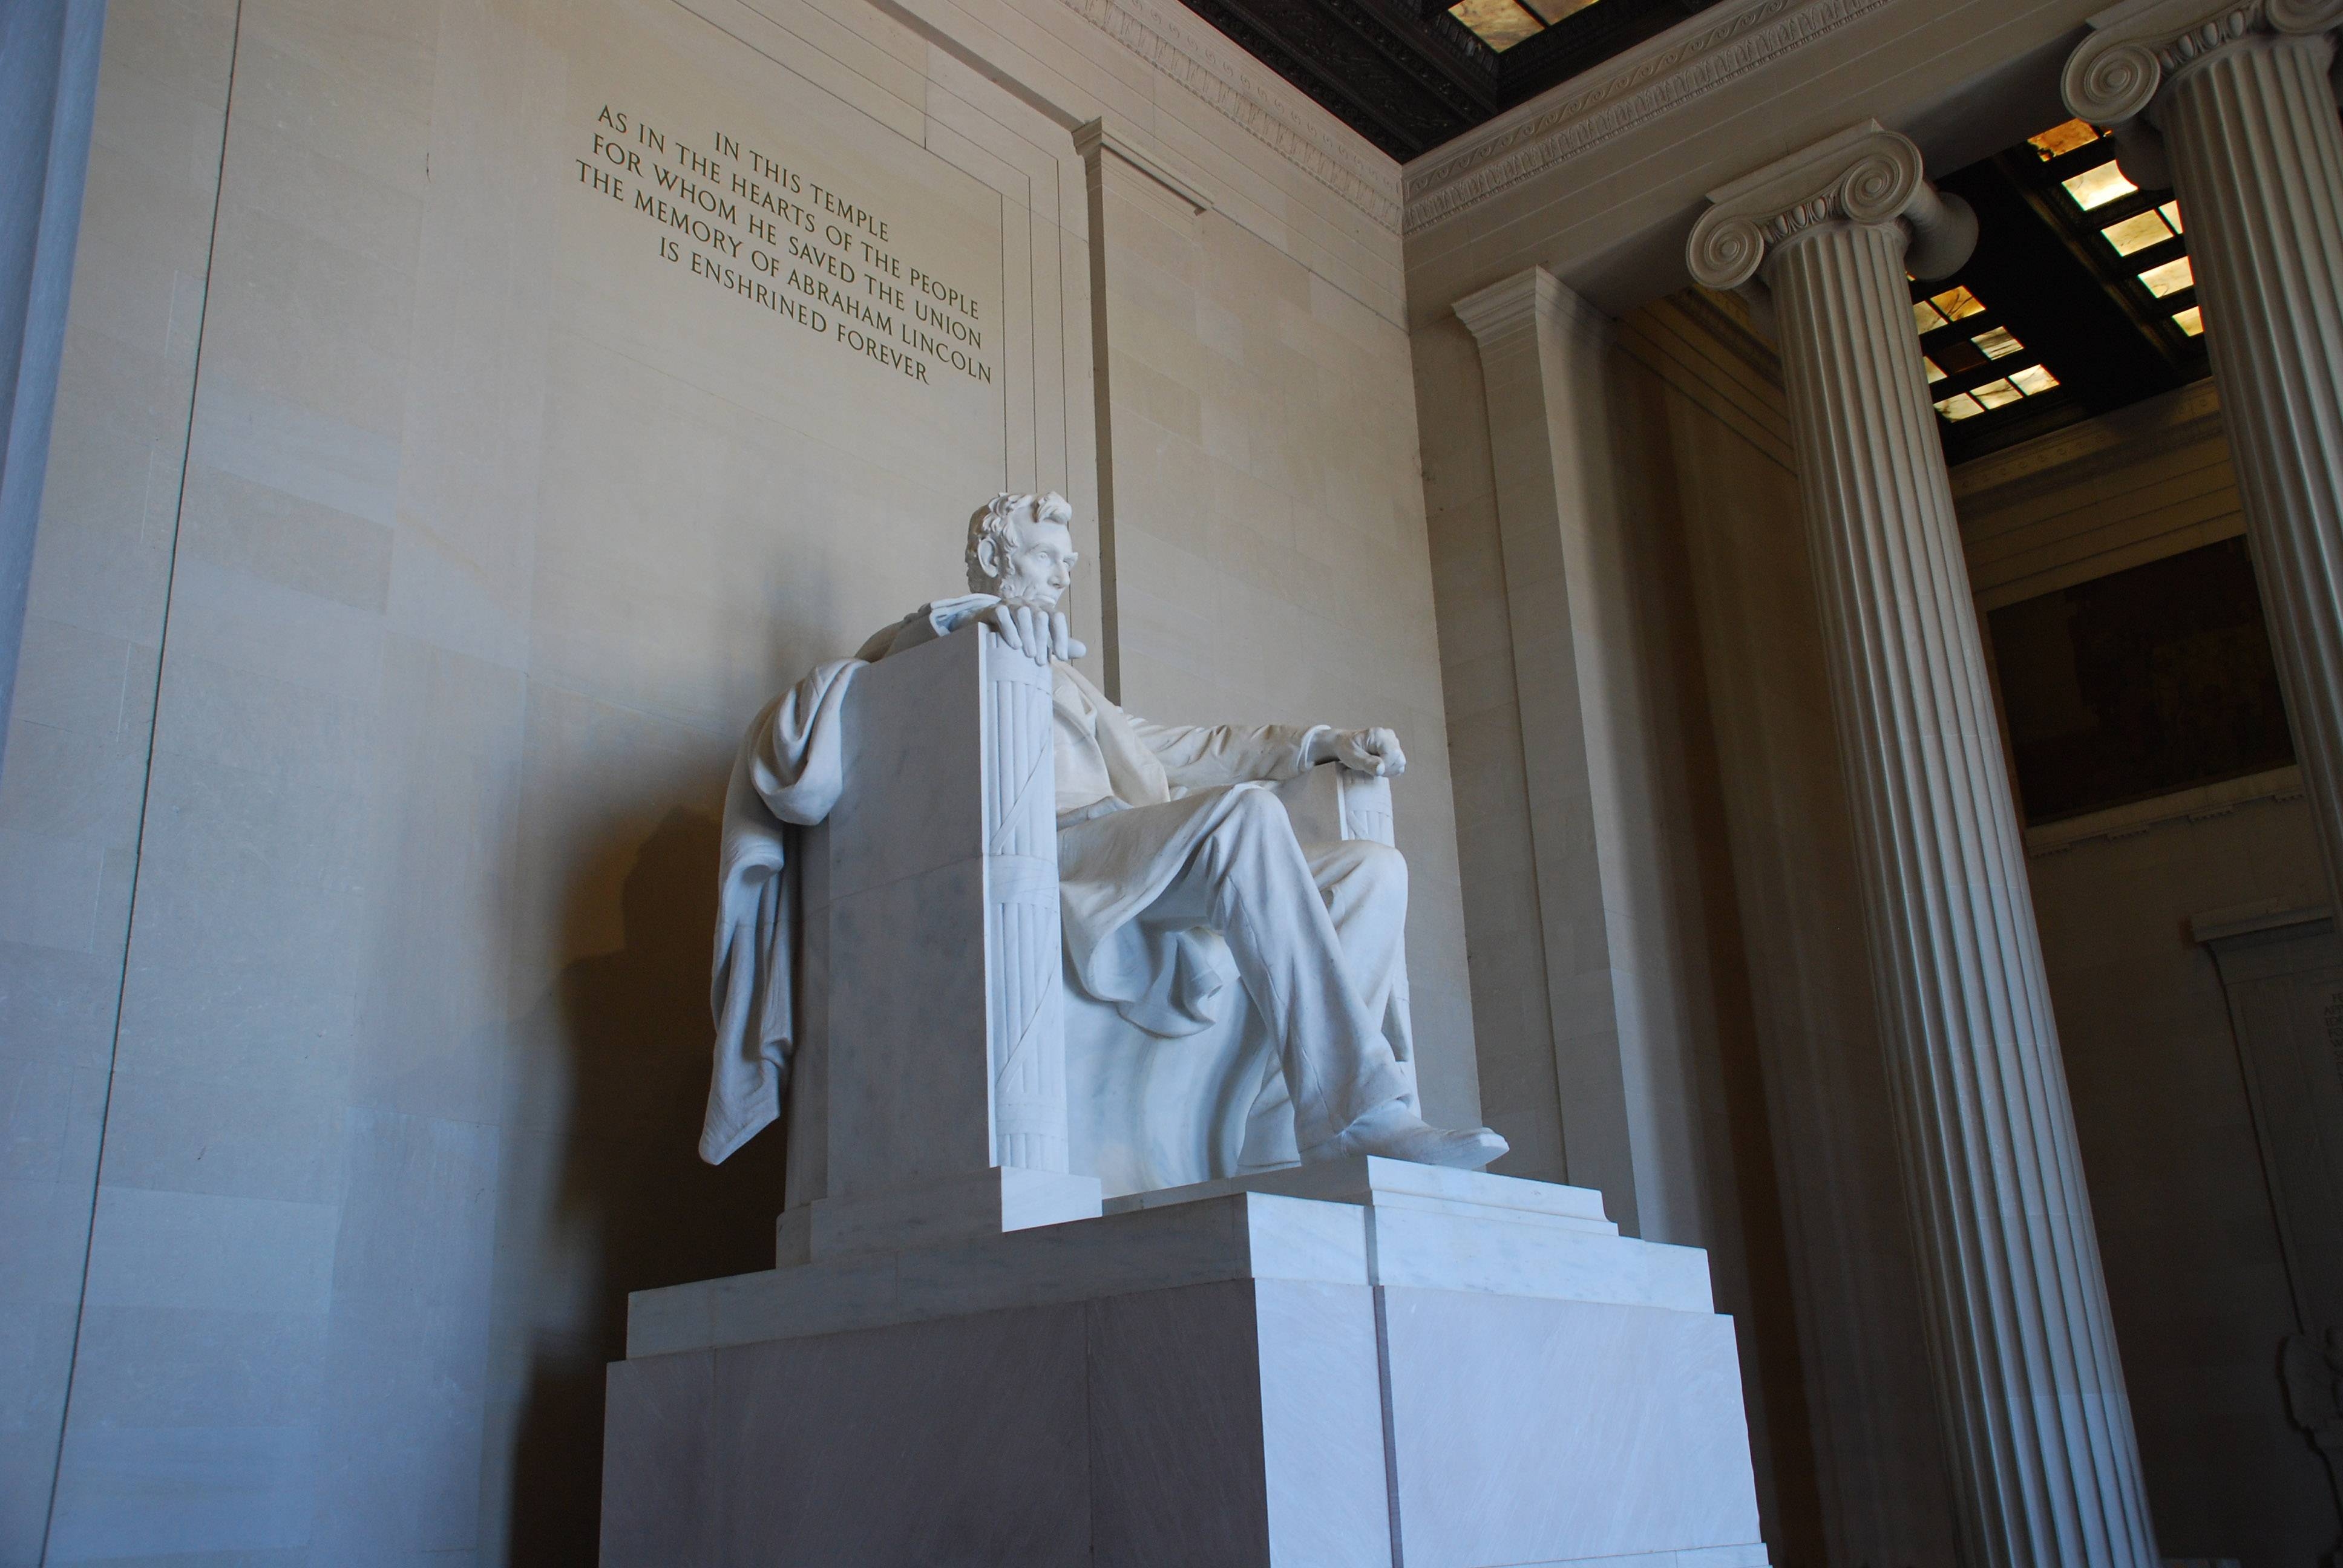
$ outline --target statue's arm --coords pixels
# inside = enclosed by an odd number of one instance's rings
[[[946,636],[1001,602],[994,595],[973,594],[933,600],[871,636],[855,656],[865,662],[876,662],[886,657]]]
[[[1352,770],[1379,777],[1394,777],[1405,770],[1406,759],[1394,733],[1387,729],[1337,730],[1329,726],[1211,727],[1159,726],[1132,717],[1132,728],[1156,755],[1172,784],[1195,789],[1247,780],[1283,781],[1323,762],[1336,762]]]
[[[1159,725],[1129,715],[1134,731],[1158,759],[1171,783],[1194,789],[1248,780],[1282,780],[1296,777],[1315,762],[1321,737],[1331,732],[1324,726],[1190,727]]]

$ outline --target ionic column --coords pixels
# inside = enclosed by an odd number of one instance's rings
[[[2154,1568],[2157,1561],[2045,979],[2015,814],[1940,444],[1910,312],[1905,271],[1942,277],[1966,259],[1975,216],[1928,186],[1911,142],[1867,123],[1717,191],[1690,240],[1693,275],[1715,289],[1769,285],[1780,340],[1843,764],[1847,779],[1902,1159],[1966,1561],[1974,1568]]]
[[[2338,905],[2343,908],[2343,141],[2330,75],[2343,0],[2137,0],[2093,18],[2093,33],[2067,64],[2063,89],[2072,113],[2102,125],[2119,125],[2122,158],[2137,184],[2175,186],[2182,206],[2203,319],[2289,716]]]

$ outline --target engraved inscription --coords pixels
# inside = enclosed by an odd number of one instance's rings
[[[605,103],[574,166],[581,192],[619,205],[656,243],[659,258],[699,283],[847,353],[925,386],[960,380],[989,387],[996,375],[987,345],[995,323],[966,281],[905,254],[894,236],[892,221],[850,194],[826,186],[801,168],[717,129],[690,144],[626,108]]]

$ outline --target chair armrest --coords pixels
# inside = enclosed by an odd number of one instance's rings
[[[1328,842],[1360,839],[1395,848],[1391,779],[1346,769],[1335,762],[1317,764],[1295,778],[1274,786],[1274,792],[1287,809],[1298,839],[1307,842]]]

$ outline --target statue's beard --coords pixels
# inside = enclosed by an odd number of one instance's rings
[[[1041,590],[1025,589],[1015,584],[997,584],[993,592],[1011,608],[1026,608],[1043,613],[1054,611],[1058,607],[1059,596]]]

